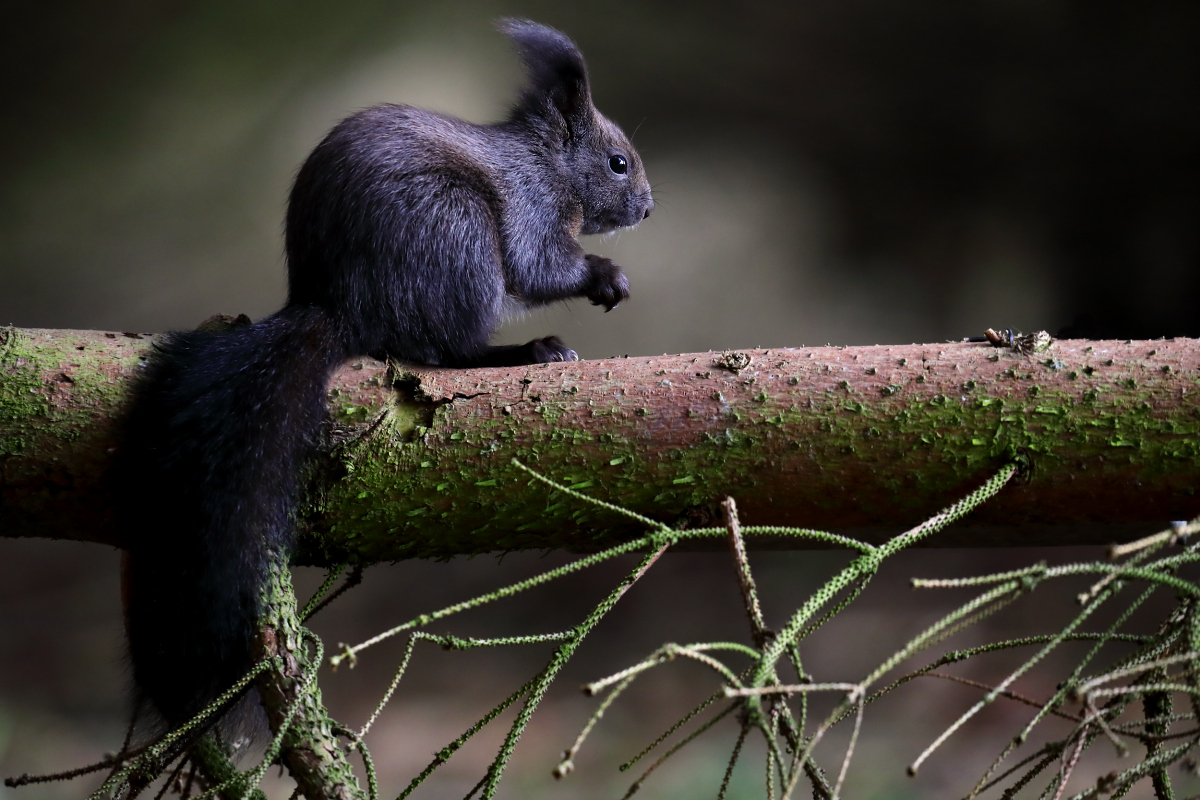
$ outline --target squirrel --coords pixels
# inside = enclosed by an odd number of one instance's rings
[[[621,129],[594,109],[584,57],[566,34],[531,21],[507,19],[498,26],[515,44],[526,71],[526,83],[507,120],[486,126],[403,105],[384,104],[355,113],[337,124],[307,157],[293,182],[286,214],[287,303],[280,311],[255,323],[223,331],[172,332],[157,340],[133,389],[118,466],[117,517],[129,541],[123,578],[130,654],[136,691],[172,729],[191,719],[249,671],[261,596],[271,558],[287,559],[294,547],[293,517],[308,468],[326,431],[326,387],[334,371],[350,358],[366,356],[447,367],[506,366],[577,360],[577,354],[554,335],[513,346],[488,346],[507,304],[531,307],[580,296],[610,311],[629,296],[628,279],[610,259],[584,253],[575,237],[635,226],[655,208],[641,159]]]

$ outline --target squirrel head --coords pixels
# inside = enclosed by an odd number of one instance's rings
[[[527,20],[506,19],[499,22],[499,29],[513,40],[528,73],[527,83],[512,114],[512,121],[530,126],[543,140],[551,160],[556,164],[562,183],[569,187],[581,213],[580,234],[604,233],[635,225],[650,215],[655,205],[641,159],[621,129],[597,111],[592,102],[587,70],[582,54],[571,40],[558,30]]]

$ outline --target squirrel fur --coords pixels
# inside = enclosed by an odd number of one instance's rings
[[[504,20],[499,27],[514,41],[527,71],[526,84],[507,120],[484,126],[404,105],[380,105],[354,114],[335,126],[300,167],[288,203],[285,241],[289,286],[286,306],[272,316],[228,331],[173,332],[157,342],[134,389],[120,461],[118,516],[130,540],[125,575],[127,625],[135,685],[168,725],[178,727],[248,672],[261,595],[271,559],[287,559],[294,546],[293,519],[307,467],[325,435],[327,380],[346,359],[366,355],[446,367],[509,366],[576,359],[576,354],[554,335],[515,346],[488,346],[507,304],[539,305],[580,296],[609,310],[628,297],[628,280],[611,260],[583,252],[575,237],[637,225],[655,206],[640,158],[620,129],[594,109],[583,55],[564,34],[531,21]]]

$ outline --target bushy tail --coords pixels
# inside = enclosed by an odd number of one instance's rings
[[[327,379],[345,357],[333,322],[317,308],[289,307],[258,323],[222,333],[189,332],[172,334],[157,345],[135,390],[118,469],[118,514],[131,543],[125,578],[127,622],[135,683],[172,728],[188,720],[248,671],[259,612],[259,597],[272,551],[286,559],[293,546],[292,520],[304,468],[322,432]]]

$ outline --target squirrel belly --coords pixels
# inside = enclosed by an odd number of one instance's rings
[[[126,616],[135,683],[168,724],[177,727],[209,704],[248,671],[259,614],[260,593],[272,559],[287,560],[293,549],[293,519],[305,473],[324,435],[326,386],[332,374],[346,359],[365,355],[446,367],[511,366],[576,359],[575,353],[553,335],[512,347],[488,345],[508,303],[534,306],[579,296],[610,310],[629,296],[628,281],[611,259],[585,253],[574,237],[634,226],[655,206],[640,158],[620,129],[593,108],[584,58],[565,34],[531,22],[506,20],[500,28],[516,43],[528,81],[508,120],[480,126],[405,106],[381,105],[343,119],[317,146],[299,170],[289,198],[285,236],[289,289],[286,307],[266,319],[227,332],[173,332],[157,342],[133,391],[118,468],[117,515],[130,543],[126,564]]]

